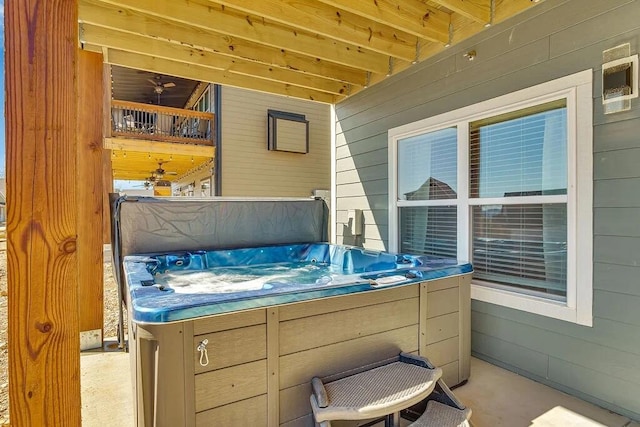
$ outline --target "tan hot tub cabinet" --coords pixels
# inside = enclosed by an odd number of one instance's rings
[[[414,284],[354,294],[157,325],[131,323],[129,345],[135,384],[137,426],[148,426],[314,426],[309,402],[311,378],[338,379],[363,366],[374,365],[397,356],[400,351],[424,355],[443,371],[442,379],[451,387],[469,378],[470,360],[470,273]],[[207,339],[208,366],[202,366],[197,346]]]

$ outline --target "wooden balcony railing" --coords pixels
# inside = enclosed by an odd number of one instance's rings
[[[158,106],[133,102],[117,100],[111,100],[111,136],[162,141],[167,142],[186,143],[204,145],[213,145],[214,114],[162,106]]]

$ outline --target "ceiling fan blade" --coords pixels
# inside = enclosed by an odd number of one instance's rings
[[[178,175],[178,173],[174,171],[169,171],[164,173],[166,174],[164,175]]]
[[[151,83],[153,86],[157,86],[158,84],[155,80],[151,79],[147,79],[147,81]]]
[[[176,84],[172,82],[168,82],[163,84],[163,86],[166,88],[171,88],[176,86]]]

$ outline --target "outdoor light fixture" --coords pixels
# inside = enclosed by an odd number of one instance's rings
[[[629,110],[631,107],[631,99],[638,97],[638,54],[630,56],[630,44],[628,43],[603,51],[603,60],[605,62],[602,66],[602,100],[605,114],[609,114]]]
[[[473,61],[475,58],[477,54],[475,50],[471,50],[462,55],[470,61]]]

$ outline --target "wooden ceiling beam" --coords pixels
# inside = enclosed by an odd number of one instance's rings
[[[215,154],[215,147],[209,146],[190,144],[178,144],[163,142],[124,138],[109,138],[104,138],[103,145],[105,149],[122,151],[137,152],[141,152],[149,154],[163,154],[168,153],[177,155],[199,157],[207,157],[212,158]]]
[[[351,67],[376,73],[386,73],[388,69],[388,56],[360,48],[355,45],[331,39],[304,31],[299,31],[256,17],[230,11],[221,6],[211,4],[205,5],[187,0],[160,1],[152,0],[102,0],[98,3],[109,4],[131,11],[156,17],[169,22],[175,22],[195,28],[222,33],[272,47],[291,51]],[[128,22],[124,15],[128,12],[124,11],[119,28],[126,31]]]
[[[150,165],[144,165],[143,163],[129,162],[124,159],[115,157],[117,158],[111,160],[114,162],[113,173],[113,179],[122,180],[131,180],[144,181],[151,177],[154,166]],[[181,172],[175,175],[166,175],[161,180],[172,181],[176,180],[178,176],[183,175],[193,168],[193,164],[190,164],[189,168],[182,167],[178,168]],[[157,162],[154,168],[158,167]]]
[[[279,0],[211,0],[211,1],[252,15],[256,15],[292,27],[316,33],[322,36],[359,46],[385,55],[409,61],[414,60],[415,56],[417,37],[357,15],[317,1]]]
[[[457,13],[473,20],[479,23],[484,24],[491,22],[491,9],[490,0],[431,0]]]
[[[539,4],[532,1],[521,0],[517,1],[509,0],[493,0],[495,1],[493,22],[496,23],[501,22],[522,11]]]
[[[91,1],[83,0],[79,6],[79,21],[124,31],[122,19],[126,19],[126,31],[132,34],[141,35],[212,52],[227,56],[293,70],[326,78],[358,85],[364,85],[366,81],[366,71],[355,69],[286,50],[271,47],[224,35],[214,32],[186,26],[161,20],[157,18],[121,10],[112,6],[100,6]],[[96,49],[92,45],[84,49]]]
[[[346,95],[350,90],[349,85],[341,82],[298,72],[293,70],[270,66],[237,58],[231,57],[172,43],[158,39],[145,37],[84,23],[80,27],[80,40],[91,45],[99,45],[114,49],[207,67],[219,71],[226,71],[233,74],[256,77],[278,82],[285,83],[320,91],[340,95]]]
[[[144,168],[144,165],[133,163],[129,163],[121,162],[119,166],[114,166],[112,177],[115,180],[128,180],[145,181],[151,178],[153,167],[149,167],[147,171],[137,168]],[[189,170],[193,169],[193,165],[188,169],[180,168],[181,172],[176,175],[163,176],[162,180],[172,182],[178,179],[178,177],[187,174]],[[117,165],[118,161],[119,160],[114,159]],[[157,167],[156,163],[155,167]]]
[[[286,96],[326,103],[336,103],[344,97],[315,90],[248,76],[240,75],[192,64],[117,50],[109,49],[108,53],[109,63],[115,65],[157,73],[190,79],[249,89]]]
[[[80,49],[85,51],[102,54],[102,46],[92,44],[88,43],[81,43]]]
[[[365,18],[411,34],[423,39],[439,42],[445,44],[449,42],[449,32],[450,14],[432,8],[418,0],[404,0],[400,2],[391,0],[368,0],[364,1],[342,0],[317,0],[323,3],[361,16]]]

